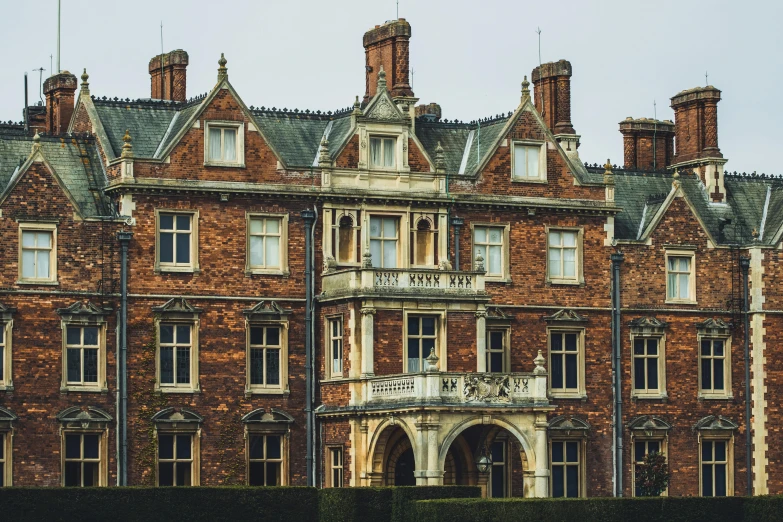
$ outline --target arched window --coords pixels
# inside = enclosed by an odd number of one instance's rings
[[[436,239],[436,228],[429,217],[421,217],[415,222],[415,226],[412,232],[412,264],[419,266],[433,266],[437,264]]]
[[[337,259],[338,263],[349,263],[355,261],[355,254],[356,248],[355,243],[354,222],[352,217],[348,215],[344,215],[339,219],[338,234],[338,255]]]

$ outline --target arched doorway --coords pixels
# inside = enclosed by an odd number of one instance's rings
[[[372,452],[372,468],[371,475],[372,479],[370,485],[377,486],[415,486],[416,457],[414,448],[407,432],[401,425],[390,423],[383,427],[374,442]]]
[[[415,468],[415,461],[412,448],[409,446],[398,458],[394,466],[394,486],[415,486],[416,482],[414,474]]]

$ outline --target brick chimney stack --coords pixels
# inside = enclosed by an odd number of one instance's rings
[[[541,113],[547,125],[554,134],[576,134],[571,122],[570,78],[572,74],[572,65],[566,60],[542,64],[532,70],[532,81],[534,85],[534,101],[536,109]]]
[[[47,133],[56,135],[64,133],[67,131],[74,109],[74,104],[75,92],[77,88],[77,79],[74,75],[67,71],[61,72],[46,79],[43,86],[43,90],[46,101],[46,119],[45,124]]]
[[[683,91],[671,98],[671,106],[675,112],[675,135],[676,153],[672,162],[680,168],[690,168],[703,182],[713,203],[725,202],[726,193],[723,176],[725,160],[718,146],[718,130],[717,105],[721,98],[721,91],[712,86],[705,86]]]
[[[387,75],[390,95],[394,98],[401,97],[414,97],[409,78],[409,40],[411,36],[411,26],[403,17],[375,27],[364,34],[363,41],[366,57],[366,92],[364,98],[364,104],[368,103],[376,93],[378,73],[382,65]]]
[[[156,99],[176,101],[186,101],[186,69],[189,62],[189,56],[184,50],[178,49],[162,55],[158,55],[152,58],[149,63],[149,71],[151,78],[151,98]]]
[[[704,158],[723,158],[718,146],[717,105],[721,98],[721,91],[712,86],[706,86],[683,91],[671,98],[671,106],[675,112],[676,153],[674,159],[676,164]]]
[[[646,118],[634,119],[630,117],[619,123],[620,131],[623,136],[624,154],[624,167],[628,169],[660,170],[673,163],[674,145],[675,127],[674,123],[668,120],[657,120]]]
[[[435,103],[431,103],[427,104],[423,104],[415,106],[415,116],[418,118],[423,117],[430,121],[440,121],[442,114],[442,110],[439,104]]]

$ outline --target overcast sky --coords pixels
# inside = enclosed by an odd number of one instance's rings
[[[399,14],[413,25],[410,50],[413,88],[421,103],[438,102],[446,119],[470,120],[512,110],[519,104],[521,80],[539,63],[537,27],[541,28],[541,61],[568,59],[572,64],[572,122],[581,139],[580,155],[584,161],[622,163],[622,142],[617,123],[626,117],[652,117],[655,100],[658,119],[673,119],[669,98],[681,90],[705,85],[705,71],[710,83],[723,91],[719,111],[719,144],[731,170],[783,173],[773,159],[780,147],[780,119],[783,114],[780,20],[783,16],[783,1],[614,0],[610,1],[444,0],[399,0]],[[94,96],[150,97],[149,59],[160,52],[160,22],[165,52],[179,47],[189,52],[188,97],[209,91],[216,82],[217,61],[222,51],[228,60],[229,78],[247,105],[329,110],[350,106],[356,94],[364,94],[363,32],[396,16],[396,0],[218,0],[62,0],[61,68],[79,75],[86,66]],[[23,104],[23,73],[30,73],[30,100],[38,100],[38,67],[45,67],[44,78],[50,75],[50,54],[56,54],[57,0],[0,0],[0,31],[5,43],[0,99],[0,120],[20,121]]]

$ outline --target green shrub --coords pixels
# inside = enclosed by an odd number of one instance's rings
[[[413,486],[409,487],[394,487],[392,496],[393,506],[391,512],[391,522],[405,522],[409,520],[414,509],[413,503],[420,500],[441,499],[472,498],[481,498],[481,489],[476,486]]]
[[[300,520],[316,520],[318,516],[318,492],[315,488],[293,487],[272,487],[262,488],[240,487],[146,488],[138,487],[122,488],[0,488],[0,519],[17,522],[37,521],[58,522],[120,522],[141,520],[148,522],[183,520],[279,521]]]

